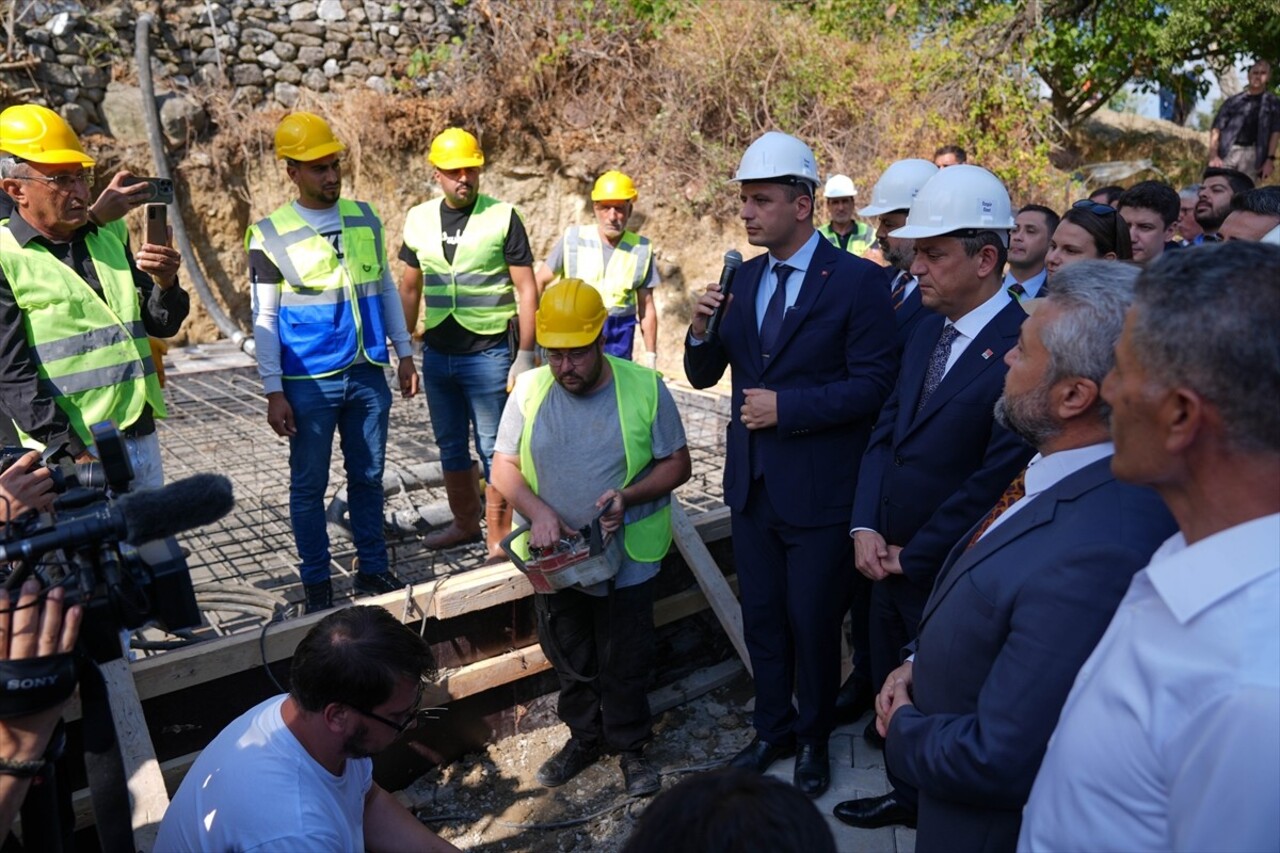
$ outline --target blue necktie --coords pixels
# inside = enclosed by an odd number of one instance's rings
[[[765,359],[770,358],[783,324],[786,302],[786,281],[795,268],[778,262],[773,269],[776,280],[776,288],[768,303],[761,323],[759,335],[762,354]]]
[[[946,325],[931,355],[916,412],[917,416],[922,410],[941,382],[945,372],[951,349],[953,343],[960,334],[954,325]]]

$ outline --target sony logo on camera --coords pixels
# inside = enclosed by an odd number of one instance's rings
[[[5,690],[13,692],[43,688],[55,685],[59,679],[59,675],[51,675],[28,678],[14,678],[8,679],[5,683]]]

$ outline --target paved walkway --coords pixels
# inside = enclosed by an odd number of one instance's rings
[[[869,712],[858,722],[837,727],[830,738],[831,784],[826,793],[814,802],[832,829],[838,853],[915,853],[915,830],[900,826],[869,830],[850,827],[837,820],[831,813],[835,805],[844,800],[885,794],[889,790],[885,775],[883,754],[869,745],[861,735],[871,716]],[[777,761],[768,774],[788,782],[793,778],[794,760]]]

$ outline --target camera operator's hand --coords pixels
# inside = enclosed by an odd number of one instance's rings
[[[0,475],[0,523],[6,523],[32,509],[42,511],[50,509],[55,496],[51,469],[39,465],[41,455],[36,451],[30,451],[16,461]]]
[[[72,652],[80,629],[82,610],[78,605],[64,610],[64,589],[54,587],[40,603],[40,584],[33,579],[24,583],[15,604],[0,595],[0,658],[13,661]],[[0,757],[11,762],[30,762],[42,759],[65,703],[56,706],[26,715],[0,720]],[[0,838],[7,836],[13,819],[22,803],[31,779],[0,774]]]
[[[144,182],[129,185],[125,184],[133,175],[126,170],[120,170],[115,175],[90,208],[90,218],[95,224],[102,225],[114,220],[123,218],[130,210],[147,202],[151,195],[152,187]]]
[[[296,422],[290,405],[282,392],[272,392],[267,395],[268,405],[267,416],[268,422],[277,435],[284,437],[291,437],[297,434]]]

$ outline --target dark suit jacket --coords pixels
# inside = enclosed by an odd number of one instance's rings
[[[1022,809],[1074,678],[1104,631],[1135,573],[1146,565],[1155,549],[1177,530],[1171,515],[1154,491],[1115,481],[1108,456],[1074,473],[1040,495],[966,551],[969,535],[952,551],[924,610],[913,669],[914,703],[893,715],[885,755],[890,771],[919,790],[918,851],[1014,850]]]
[[[927,590],[950,549],[994,504],[1034,452],[1022,439],[994,423],[992,409],[1002,393],[1006,367],[1002,357],[1016,342],[1026,312],[1012,299],[982,330],[947,373],[919,415],[915,415],[930,357],[941,333],[945,317],[930,312],[919,322],[904,352],[900,377],[876,424],[859,475],[850,527],[875,529],[891,545],[903,546],[900,561],[905,575]]]
[[[787,312],[770,364],[763,364],[757,327],[756,296],[767,265],[767,254],[750,259],[739,269],[732,288],[733,302],[723,314],[717,337],[695,347],[686,340],[685,367],[690,384],[700,389],[714,385],[732,365],[732,414],[727,429],[727,458],[724,476],[725,501],[735,512],[744,509],[751,481],[749,433],[738,416],[744,399],[743,388],[767,388],[777,391],[777,428],[756,431],[755,452],[760,453],[771,500],[784,522],[801,528],[843,524],[848,518],[860,459],[878,411],[893,386],[897,365],[894,353],[894,323],[883,271],[876,264],[853,256],[820,239],[793,309]]]
[[[923,306],[920,292],[918,285],[906,298],[901,305],[895,312],[895,320],[897,332],[896,337],[899,355],[905,350],[906,344],[917,325],[932,313]]]

